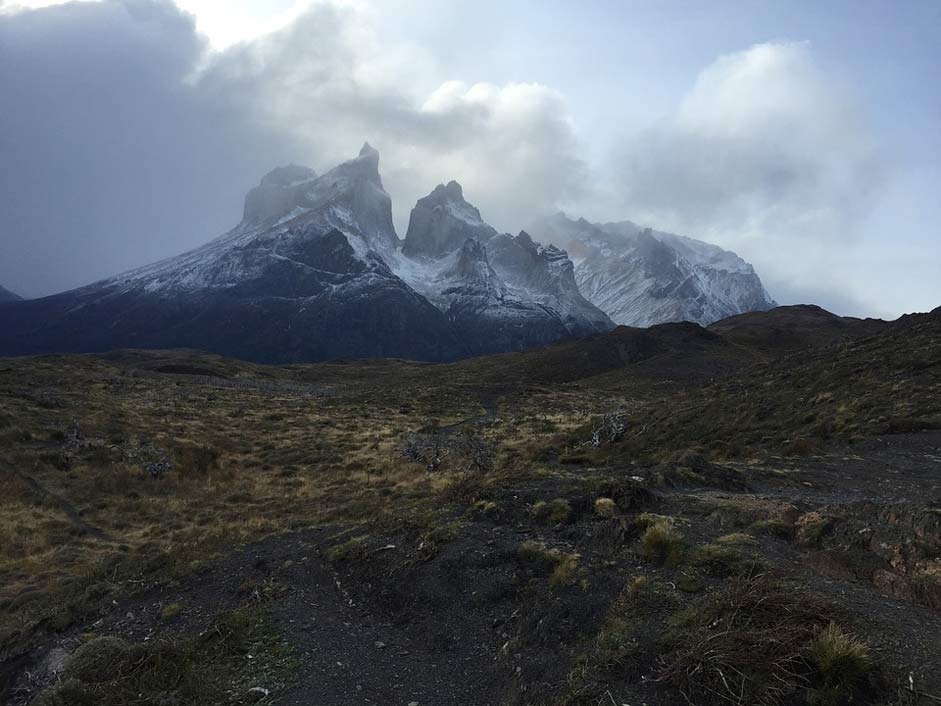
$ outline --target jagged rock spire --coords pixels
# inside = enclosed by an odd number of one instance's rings
[[[498,233],[483,221],[478,209],[464,199],[463,189],[457,181],[451,180],[446,185],[440,184],[428,195],[417,202],[411,213],[403,251],[404,255],[435,258],[462,248],[468,239],[485,242]]]

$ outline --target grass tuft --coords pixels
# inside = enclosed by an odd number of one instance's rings
[[[532,506],[531,511],[532,516],[542,524],[552,526],[566,523],[569,519],[571,514],[571,507],[567,500],[561,498],[557,498],[550,501],[539,501]]]
[[[677,531],[668,520],[658,520],[647,527],[640,539],[640,553],[645,558],[661,565],[676,566],[682,561],[685,545],[683,535]]]
[[[846,633],[836,624],[832,622],[820,631],[810,644],[810,659],[816,670],[820,687],[814,690],[813,702],[828,706],[850,702],[865,676],[870,672],[872,665],[868,646],[853,636]]]
[[[596,516],[603,518],[611,518],[615,516],[617,508],[614,500],[606,497],[602,497],[595,500],[594,505],[594,511]]]

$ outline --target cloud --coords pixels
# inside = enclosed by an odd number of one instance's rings
[[[857,225],[868,213],[874,192],[881,182],[884,168],[874,142],[852,100],[815,65],[808,43],[759,44],[739,53],[723,56],[703,71],[674,114],[630,142],[619,177],[627,203],[677,227],[705,228],[728,237],[851,238]]]
[[[0,92],[5,103],[0,115],[0,231],[3,242],[0,282],[26,295],[39,295],[82,284],[169,255],[209,239],[237,221],[243,193],[275,161],[287,161],[300,146],[294,138],[258,125],[245,113],[227,111],[189,79],[207,52],[204,40],[195,33],[192,19],[167,2],[130,1],[70,4],[39,10],[0,15]]]
[[[886,164],[857,106],[841,85],[815,64],[809,43],[768,43],[721,57],[702,72],[673,114],[627,142],[615,153],[616,203],[638,220],[705,238],[736,249],[789,289],[819,291],[818,280],[837,257],[840,248],[847,247],[857,239],[886,178]]]
[[[578,197],[584,171],[574,127],[561,94],[545,86],[532,83],[489,84],[445,81],[424,96],[411,88],[427,57],[390,47],[377,34],[367,7],[324,2],[313,5],[297,21],[280,31],[218,54],[200,77],[201,87],[221,100],[242,102],[238,109],[252,113],[260,123],[278,127],[310,145],[310,152],[321,156],[321,168],[348,157],[366,138],[380,149],[385,184],[392,195],[400,230],[407,226],[407,215],[416,200],[441,182],[456,178],[490,221],[499,228],[516,230],[529,220],[533,211]]]
[[[538,84],[435,83],[424,55],[381,37],[367,5],[336,0],[314,2],[290,24],[259,38],[215,52],[195,28],[194,19],[167,0],[107,0],[0,14],[0,93],[13,109],[0,111],[0,210],[5,256],[0,259],[0,283],[31,296],[85,283],[199,245],[237,222],[243,195],[270,168],[293,160],[323,170],[355,154],[365,139],[381,149],[384,180],[393,198],[398,228],[404,229],[411,206],[440,181],[461,180],[467,195],[498,228],[517,229],[537,206],[573,198],[580,186],[578,144],[561,95]]]
[[[773,42],[721,57],[704,69],[670,115],[607,152],[609,164],[589,166],[582,157],[585,150],[563,94],[541,83],[448,80],[434,55],[389,34],[375,5],[364,0],[280,0],[283,11],[261,36],[216,50],[198,30],[194,18],[168,0],[105,0],[18,11],[0,0],[0,93],[6,102],[0,116],[0,191],[0,284],[34,297],[82,284],[198,246],[236,224],[245,192],[270,168],[288,162],[307,163],[320,172],[355,154],[365,139],[381,150],[383,180],[392,197],[397,228],[403,236],[412,204],[439,183],[457,179],[488,221],[499,229],[515,232],[539,214],[559,208],[597,220],[627,219],[730,246],[755,264],[774,296],[784,302],[814,300],[845,313],[875,310],[869,287],[872,273],[876,255],[871,212],[891,175],[858,106],[841,84],[816,65],[810,44]],[[248,32],[243,16],[230,30]],[[201,0],[185,0],[190,8],[209,6]],[[881,217],[882,228],[894,227],[890,217]]]

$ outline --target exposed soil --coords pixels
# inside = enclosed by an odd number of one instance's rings
[[[331,527],[272,537],[237,550],[173,587],[154,587],[117,601],[93,623],[59,637],[33,655],[34,668],[22,671],[8,703],[21,704],[28,693],[52,677],[35,669],[53,650],[73,648],[82,629],[143,642],[205,630],[213,614],[240,606],[261,605],[298,660],[299,668],[287,684],[271,684],[259,673],[257,686],[271,691],[263,703],[338,705],[352,704],[555,703],[565,691],[565,681],[580,644],[596,632],[626,575],[661,574],[670,585],[676,573],[652,567],[631,550],[631,533],[609,542],[609,526],[591,517],[589,500],[578,495],[578,479],[548,478],[517,483],[493,496],[502,513],[498,518],[477,517],[429,556],[413,535],[370,537],[356,559],[328,561],[328,550],[349,538]],[[747,528],[756,520],[777,515],[794,518],[822,508],[841,507],[843,522],[858,521],[886,538],[888,533],[873,507],[916,510],[939,500],[941,434],[930,433],[878,439],[837,455],[741,469],[748,489],[693,487],[664,489],[641,501],[646,509],[683,518],[683,533],[697,544]],[[852,620],[853,630],[870,638],[889,693],[901,688],[909,703],[934,703],[929,696],[918,702],[916,694],[941,695],[941,612],[900,596],[871,581],[873,571],[848,571],[840,555],[882,564],[882,571],[905,573],[863,546],[825,539],[812,546],[756,533],[754,551],[777,572],[836,603]],[[527,538],[579,553],[585,566],[591,566],[591,592],[572,587],[553,592],[518,559],[518,545]],[[600,693],[618,703],[670,704],[676,700],[654,680],[655,654],[636,660],[630,673],[611,674]],[[526,510],[537,497],[568,496],[572,519],[556,527],[539,527]],[[901,522],[891,529],[899,546],[905,545],[912,530]],[[173,603],[183,608],[171,621],[161,620],[161,609]],[[228,703],[248,703],[249,694],[231,694]]]

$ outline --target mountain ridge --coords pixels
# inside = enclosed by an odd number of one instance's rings
[[[685,237],[641,227],[629,221],[614,223],[593,224],[582,218],[574,220],[560,213],[535,223],[534,228],[542,240],[556,244],[570,252],[575,265],[576,280],[585,297],[609,315],[616,324],[632,326],[648,326],[670,321],[691,321],[706,325],[735,314],[772,308],[776,304],[765,289],[752,266],[734,254],[711,244]]]
[[[625,258],[607,258],[605,247],[627,243],[633,272],[652,268],[661,274],[640,294],[663,305],[645,313],[650,322],[691,319],[700,322],[716,313],[703,283],[718,264],[758,281],[749,264],[718,248],[670,234],[655,236],[628,223],[599,226],[563,218],[562,225],[590,235],[571,239],[574,258],[559,244],[524,231],[515,236],[499,232],[485,222],[456,180],[439,185],[414,205],[404,241],[395,233],[391,198],[382,185],[378,151],[366,142],[357,155],[322,174],[296,163],[275,168],[246,194],[241,222],[235,228],[190,251],[45,299],[6,304],[0,312],[0,355],[64,352],[98,352],[115,348],[195,348],[266,363],[312,362],[338,358],[390,357],[437,361],[529,348],[610,331],[617,321],[591,277],[600,276],[606,289],[631,304],[616,288],[626,273],[605,272],[586,275],[586,262],[594,268],[600,259],[611,259],[615,268],[624,266]],[[691,275],[692,261],[703,266]],[[608,243],[601,248],[591,238]]]

